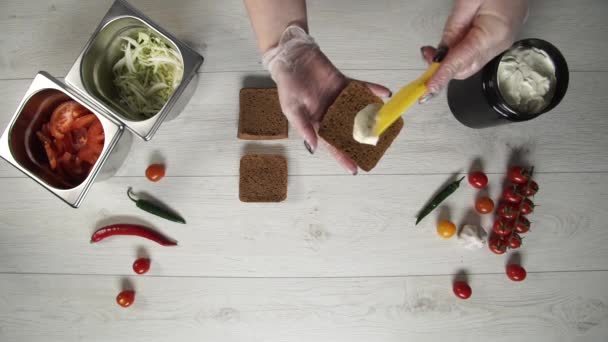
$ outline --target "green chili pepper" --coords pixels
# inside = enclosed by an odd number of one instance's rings
[[[186,222],[183,218],[176,214],[165,209],[160,207],[153,203],[145,200],[134,198],[130,187],[127,192],[128,197],[135,203],[137,207],[147,212],[160,217],[171,221],[180,223],[185,224]]]
[[[443,189],[430,201],[428,205],[423,208],[419,214],[416,221],[416,225],[425,217],[431,212],[442,202],[454,192],[459,188],[460,182],[465,178],[464,176],[457,181],[455,181],[447,186]]]

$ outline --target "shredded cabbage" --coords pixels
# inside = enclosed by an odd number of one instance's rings
[[[124,105],[135,115],[142,115],[146,118],[152,117],[161,110],[182,80],[183,72],[183,64],[180,55],[160,38],[148,31],[137,32],[137,39],[127,36],[120,37],[123,41],[121,46],[124,56],[113,65],[114,83],[118,90],[120,98],[120,103]]]

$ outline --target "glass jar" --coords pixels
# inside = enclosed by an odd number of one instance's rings
[[[447,94],[449,108],[458,121],[471,128],[482,128],[495,126],[508,123],[521,122],[533,119],[555,108],[562,100],[567,90],[569,79],[569,71],[565,59],[559,50],[547,41],[532,38],[518,41],[509,49],[493,59],[476,74],[464,80],[453,80],[449,83]],[[536,48],[546,53],[552,61],[555,69],[555,82],[553,95],[544,108],[536,112],[527,112],[521,111],[508,103],[500,92],[498,81],[498,71],[499,65],[505,54],[519,48]]]

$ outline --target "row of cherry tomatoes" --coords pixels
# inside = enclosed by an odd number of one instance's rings
[[[522,241],[521,234],[527,233],[530,229],[530,221],[526,216],[533,213],[535,205],[529,197],[533,196],[538,192],[539,188],[538,184],[531,179],[533,168],[528,169],[518,166],[511,167],[507,175],[508,186],[504,188],[502,195],[502,202],[498,207],[496,211],[496,220],[492,228],[492,233],[488,241],[488,245],[491,251],[497,254],[504,254],[507,249],[516,249],[522,246]]]
[[[504,254],[508,248],[514,249],[521,247],[521,238],[519,234],[524,234],[530,230],[530,221],[524,216],[531,214],[534,209],[534,204],[528,197],[534,196],[538,191],[538,184],[531,179],[533,169],[526,169],[518,165],[509,169],[507,176],[509,184],[503,191],[501,202],[496,210],[497,218],[493,226],[491,235],[488,241],[489,248],[496,254]],[[523,281],[527,275],[525,268],[517,264],[509,264],[505,269],[507,277],[513,281]],[[494,201],[486,196],[481,196],[476,199],[475,208],[481,215],[494,212]],[[481,170],[469,174],[468,181],[474,188],[483,189],[488,185],[488,177]],[[456,296],[462,299],[468,299],[472,294],[472,289],[466,281],[454,281],[453,286],[453,291]]]
[[[506,266],[505,272],[508,278],[512,280],[517,282],[522,281],[526,278],[527,274],[526,270],[520,265],[516,264],[510,264]],[[468,299],[472,294],[472,290],[469,284],[465,281],[455,281],[453,284],[453,291],[456,296],[462,299]]]
[[[135,291],[131,290],[122,290],[117,296],[116,300],[117,304],[123,307],[128,307],[132,305],[135,299]],[[140,274],[144,274],[148,272],[150,268],[151,264],[150,259],[146,258],[138,258],[133,264],[132,268],[135,273]]]

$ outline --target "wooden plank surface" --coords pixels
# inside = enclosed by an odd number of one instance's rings
[[[504,171],[514,149],[525,147],[524,157],[535,163],[539,172],[608,172],[608,125],[604,95],[608,92],[607,73],[572,73],[569,91],[562,103],[554,110],[530,122],[480,130],[470,129],[458,123],[449,110],[444,97],[415,108],[405,115],[406,127],[372,174],[425,174],[448,173],[455,169],[464,168],[477,156],[484,157],[484,168],[487,172],[500,173]],[[157,135],[149,142],[136,140],[129,158],[118,174],[124,176],[140,176],[150,162],[150,156],[162,154],[169,166],[169,174],[175,176],[236,175],[239,159],[244,150],[257,150],[260,145],[282,149],[295,162],[289,173],[303,175],[344,174],[343,170],[323,151],[314,156],[309,155],[295,131],[290,130],[290,139],[270,142],[249,142],[236,139],[238,114],[238,90],[251,79],[265,75],[237,72],[202,74],[195,95],[183,113],[174,120],[163,124]],[[29,80],[0,81],[0,92],[8,95],[0,99],[0,108],[10,108],[0,114],[0,127],[6,126],[29,84]],[[351,76],[385,84],[395,90],[406,80],[416,77],[418,72],[406,71],[401,74],[384,71],[353,71]],[[23,177],[20,173],[3,161],[0,165],[0,177]]]
[[[530,19],[520,36],[542,38],[554,43],[564,54],[571,68],[569,92],[558,108],[529,123],[473,131],[457,123],[448,109],[444,96],[407,113],[405,129],[376,170],[369,174],[349,177],[323,152],[310,156],[293,130],[288,140],[254,143],[236,140],[238,90],[245,85],[268,84],[241,0],[212,1],[192,0],[131,0],[134,5],[205,56],[196,93],[183,114],[162,126],[151,142],[134,141],[130,155],[113,179],[95,184],[82,209],[72,210],[2,160],[0,171],[0,341],[413,341],[606,341],[608,334],[608,210],[608,123],[606,119],[608,2],[600,0],[531,1]],[[384,0],[378,1],[312,0],[308,2],[311,31],[332,61],[350,77],[382,83],[394,90],[420,74],[424,66],[419,55],[419,46],[438,42],[450,5],[450,0]],[[43,69],[58,77],[63,77],[112,1],[57,0],[42,2],[8,0],[0,3],[0,127],[4,129],[36,72]],[[412,225],[419,208],[453,173],[466,172],[476,158],[490,175],[490,195],[496,200],[507,163],[520,160],[535,164],[541,190],[535,201],[541,205],[532,217],[533,227],[518,255],[495,256],[486,249],[467,252],[454,240],[440,240],[433,230],[438,217],[450,217],[455,223],[478,222],[488,230],[492,217],[479,217],[470,211],[477,192],[466,184],[417,228]],[[287,155],[290,175],[288,201],[280,204],[243,204],[238,201],[238,160],[246,152],[272,152]],[[98,226],[119,221],[152,225],[180,241],[178,248],[165,248],[135,238],[115,239],[91,246],[89,236]],[[189,222],[184,226],[164,221],[139,211],[125,196],[127,186],[152,194],[183,214]],[[469,301],[460,301],[451,292],[451,282],[460,270],[467,272],[474,294]],[[162,159],[168,164],[168,177],[156,185],[141,177],[146,165]],[[524,283],[509,282],[503,273],[505,263],[520,258],[530,274]],[[122,287],[133,285],[138,292],[136,304],[125,311],[113,302]],[[153,259],[152,269],[147,276],[135,276],[130,268],[134,258],[145,253]]]
[[[349,69],[423,69],[419,52],[420,45],[437,44],[452,2],[446,0],[400,0],[364,1],[339,0],[327,1],[309,1],[309,13],[311,29],[324,50],[338,67]],[[38,70],[45,70],[56,76],[64,76],[112,2],[111,0],[94,1],[55,0],[44,4],[24,1],[3,1],[0,19],[0,43],[4,47],[0,53],[0,77],[5,78],[31,78]],[[212,72],[242,70],[261,70],[261,64],[247,17],[241,0],[204,1],[190,0],[157,1],[153,0],[131,0],[134,5],[207,58],[202,70]],[[604,18],[608,10],[608,2],[601,0],[553,0],[549,1],[531,1],[531,14],[527,26],[520,36],[543,38],[552,42],[563,51],[572,69],[580,71],[608,71],[608,49],[604,41],[608,31],[608,23]]]
[[[471,212],[477,191],[465,183],[439,210],[415,227],[415,216],[424,203],[449,177],[442,175],[415,176],[290,176],[287,202],[279,204],[246,204],[238,201],[238,177],[170,177],[155,185],[142,178],[116,178],[95,185],[83,206],[77,210],[70,209],[28,179],[0,179],[0,186],[9,196],[3,196],[0,205],[8,214],[0,218],[0,272],[129,274],[131,261],[142,247],[163,265],[154,274],[169,276],[221,276],[288,277],[413,275],[449,274],[462,267],[476,273],[499,273],[507,257],[493,255],[488,249],[469,251],[462,248],[455,239],[443,240],[436,235],[434,227],[439,216],[448,217],[457,224],[479,222],[488,230],[493,220],[488,214],[481,218]],[[537,179],[542,188],[535,200],[540,205],[532,216],[533,230],[525,238],[521,253],[530,271],[563,271],[608,270],[608,214],[605,204],[608,200],[608,174],[538,174]],[[120,222],[142,222],[160,229],[180,242],[177,248],[161,247],[140,238],[119,238],[89,245],[90,234],[101,225]],[[150,193],[179,211],[189,222],[185,226],[158,219],[135,208],[125,195],[128,186]],[[496,199],[500,190],[501,176],[491,176],[490,195]]]
[[[135,303],[128,309],[119,308],[113,301],[125,280],[115,276],[94,276],[0,275],[0,319],[2,326],[0,337],[3,341],[42,341],[46,342],[97,341],[153,342],[158,341],[304,341],[332,342],[409,341],[502,341],[532,340],[542,342],[603,342],[608,333],[608,293],[603,285],[608,282],[608,272],[531,273],[524,283],[510,282],[505,275],[475,275],[469,280],[473,290],[472,298],[464,302],[451,293],[452,276],[325,279],[236,279],[174,278],[134,276],[128,278],[137,292]],[[580,283],[588,284],[583,290]]]

